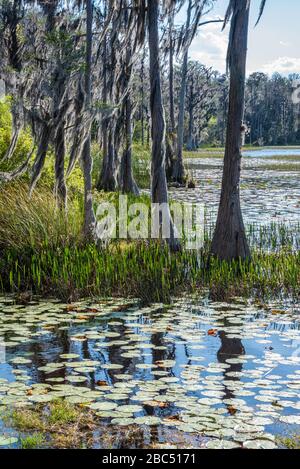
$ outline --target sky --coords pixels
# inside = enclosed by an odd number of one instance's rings
[[[258,26],[254,27],[259,13],[260,0],[251,0],[251,14],[249,32],[249,41],[247,67],[247,74],[258,71],[270,74],[277,72],[286,75],[290,73],[300,73],[300,0],[267,0],[264,13]],[[229,27],[222,33],[222,23],[204,26],[200,29],[190,48],[190,59],[197,60],[221,72],[225,72],[226,54]],[[217,0],[214,10],[204,19],[223,18],[228,4],[229,0]],[[183,13],[178,18],[179,22],[185,18]]]

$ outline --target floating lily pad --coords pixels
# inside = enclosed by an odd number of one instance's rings
[[[206,445],[207,448],[210,449],[221,449],[219,450],[226,449],[231,449],[240,448],[240,444],[232,441],[224,440],[210,440]]]
[[[123,417],[125,418],[115,418],[111,420],[111,424],[116,425],[122,426],[126,426],[131,425],[136,423],[134,418],[127,417],[129,418]]]
[[[0,446],[9,446],[14,444],[18,442],[18,438],[14,437],[12,437],[0,436]]]
[[[93,410],[104,410],[102,411],[114,410],[117,406],[118,405],[112,402],[97,402],[90,404],[90,406],[89,407]]]
[[[265,449],[269,450],[278,448],[277,447],[277,446],[274,442],[267,440],[259,439],[257,440],[249,440],[244,442],[243,444],[243,448],[250,449],[258,450],[259,449]]]
[[[75,375],[73,376],[71,375],[66,378],[69,382],[74,383],[78,383],[83,382],[87,380],[87,377],[83,376],[79,376]]]
[[[135,423],[137,424],[144,425],[148,425],[150,426],[155,425],[159,425],[161,421],[162,420],[158,417],[152,416],[147,416],[143,417],[136,417],[135,419]]]

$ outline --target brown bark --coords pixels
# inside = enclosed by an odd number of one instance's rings
[[[169,25],[169,110],[170,114],[169,119],[169,125],[167,134],[166,139],[166,172],[167,180],[171,182],[174,168],[175,152],[176,143],[175,124],[174,97],[174,43],[173,36],[174,16],[173,12],[170,16]]]
[[[250,2],[247,0],[240,0],[232,16],[228,61],[230,69],[230,86],[228,119],[223,174],[221,196],[216,226],[212,242],[211,252],[219,258],[223,260],[230,260],[240,258],[245,259],[251,256],[246,238],[240,203],[240,183],[241,161],[241,128],[244,114],[245,86],[246,65],[248,34],[249,14]]]
[[[121,160],[120,171],[120,187],[122,192],[127,193],[132,193],[139,196],[139,189],[134,179],[132,167],[132,97],[132,91],[130,88],[130,82],[132,74],[132,65],[131,61],[132,55],[132,51],[131,47],[127,47],[125,59],[125,70],[123,82],[124,91],[126,90],[127,92],[121,118],[124,119],[124,148]],[[125,11],[125,21],[127,24],[128,18],[128,12]]]
[[[116,172],[115,147],[116,119],[114,115],[110,116],[104,115],[101,125],[102,139],[102,151],[103,157],[102,166],[99,179],[97,185],[97,189],[108,192],[115,191],[118,185]],[[107,104],[110,96],[110,101],[113,102],[113,90],[114,72],[112,64],[113,60],[112,56],[113,54],[112,50],[113,44],[109,45],[106,35],[103,40],[103,77],[102,100],[104,104]],[[108,56],[110,53],[110,65]],[[109,69],[110,69],[110,73],[108,74]]]
[[[149,0],[148,5],[148,34],[150,57],[150,101],[151,123],[152,151],[151,155],[152,159],[151,170],[151,189],[152,203],[164,204],[168,204],[168,195],[165,168],[165,126],[164,111],[162,103],[161,83],[159,57],[159,37],[158,28],[159,0]],[[175,232],[174,224],[168,209],[168,223],[170,223],[170,236],[167,240],[171,250],[176,250],[180,249],[180,244]]]
[[[44,165],[51,137],[51,127],[45,123],[42,123],[39,138],[39,142],[36,156],[32,170],[31,178],[30,191],[30,195],[31,195],[40,177],[42,169]]]
[[[96,221],[93,208],[92,191],[92,174],[91,139],[91,134],[90,123],[82,153],[82,162],[84,178],[84,235],[86,240],[93,240],[95,235],[95,225]],[[92,33],[93,9],[92,0],[86,0],[87,19],[86,20],[86,57],[85,80],[85,104],[86,110],[90,110],[91,102],[91,73],[92,51]]]
[[[57,129],[55,139],[55,177],[56,181],[55,186],[55,194],[57,198],[57,204],[62,208],[67,208],[67,189],[65,181],[65,172],[64,168],[65,158],[65,138],[64,121],[62,121]]]
[[[179,102],[178,116],[177,137],[177,144],[176,157],[173,170],[173,179],[183,185],[185,178],[185,172],[183,162],[183,150],[184,128],[185,101],[186,87],[186,83],[188,67],[188,48],[186,48],[183,57],[183,61],[181,71],[181,80]],[[188,30],[190,26],[191,18],[192,4],[192,0],[189,0],[189,3],[187,13],[186,29]]]
[[[120,176],[120,181],[121,191],[124,193],[132,193],[139,196],[139,190],[133,176],[132,165],[132,123],[131,125],[132,106],[130,96],[127,96],[125,103],[125,145],[121,161]]]

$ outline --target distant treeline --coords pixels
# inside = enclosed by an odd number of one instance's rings
[[[270,77],[266,74],[258,72],[249,75],[246,84],[245,119],[245,143],[259,146],[268,145],[300,145],[300,105],[293,102],[292,98],[297,82],[300,78],[300,74],[292,74],[286,77],[276,73]],[[188,73],[186,83],[186,93],[184,131],[184,144],[186,149],[194,150],[202,144],[217,146],[223,146],[225,142],[229,84],[228,77],[208,68],[196,61],[190,61],[188,65]],[[174,80],[175,107],[178,102],[181,82],[180,68],[175,67]],[[166,110],[166,118],[167,122],[170,115],[168,101],[168,70],[166,70],[164,91],[164,102]],[[137,123],[135,135],[137,139],[141,139],[141,120]],[[143,92],[144,108],[147,116],[147,109],[148,97]]]

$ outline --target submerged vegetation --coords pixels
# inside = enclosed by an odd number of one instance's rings
[[[4,422],[9,426],[20,432],[20,445],[22,449],[33,449],[46,447],[59,448],[75,448],[88,446],[88,442],[92,437],[92,432],[95,427],[95,419],[91,412],[67,402],[58,399],[46,405],[38,404],[33,408],[18,409],[10,411],[6,411],[1,417]]]
[[[278,442],[285,448],[288,449],[293,450],[297,449],[298,451],[300,448],[300,436],[298,435],[294,435],[294,436],[278,438]]]

